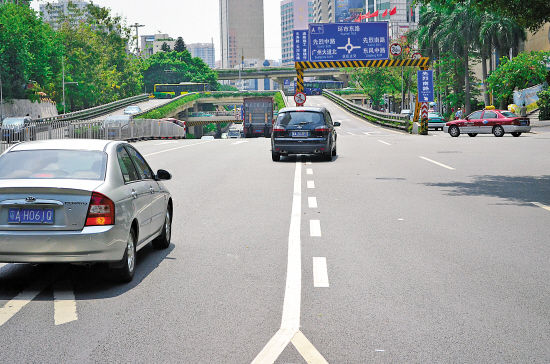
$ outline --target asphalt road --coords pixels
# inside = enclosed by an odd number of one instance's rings
[[[452,138],[440,132],[418,137],[374,126],[347,114],[322,97],[311,97],[307,104],[328,106],[334,120],[343,122],[338,131],[338,156],[329,162],[299,157],[272,163],[268,139],[149,141],[135,144],[154,167],[170,170],[174,179],[166,183],[175,201],[173,246],[161,252],[147,248],[140,252],[135,280],[126,286],[109,283],[100,267],[0,265],[0,362],[119,362],[248,363],[271,357],[279,363],[328,363],[487,363],[550,362],[550,246],[547,239],[550,234],[550,129],[540,128],[519,138],[485,136]],[[2,322],[15,307],[21,309]]]

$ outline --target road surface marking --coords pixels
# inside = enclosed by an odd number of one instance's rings
[[[67,280],[63,281],[57,282],[54,285],[54,317],[55,325],[62,325],[74,321],[78,320],[76,304],[75,298],[71,282]]]
[[[291,217],[288,241],[288,254],[286,284],[282,315],[281,326],[277,332],[252,362],[253,364],[274,363],[282,352],[290,342],[294,335],[298,332],[300,324],[301,286],[301,242],[300,238],[301,224],[301,174],[302,168],[301,163],[297,162],[295,172],[293,197]]]
[[[382,140],[378,140],[379,142],[386,145],[391,146],[391,144]]]
[[[309,189],[313,189],[315,188],[315,184],[313,180],[308,180],[307,183],[307,188]]]
[[[329,364],[324,358],[311,343],[305,336],[301,331],[298,331],[292,339],[292,343],[300,354],[305,360],[309,364]]]
[[[237,145],[245,143],[248,143],[248,141],[238,141],[234,143],[231,144],[233,145]]]
[[[455,170],[455,168],[449,166],[444,164],[430,159],[422,156],[419,156],[419,158],[420,158],[427,161],[442,167],[451,170]]]
[[[313,237],[321,237],[321,231],[320,220],[310,220],[310,236]]]
[[[309,168],[306,170],[306,174],[309,175],[313,175],[313,169]]]
[[[159,154],[176,150],[189,147],[195,146],[208,143],[212,141],[206,141],[202,142],[196,143],[168,149],[160,151],[147,154],[146,154],[143,156],[148,157]]]
[[[316,197],[308,197],[308,204],[309,208],[318,208],[317,200]]]
[[[347,131],[348,134],[351,135],[355,136],[357,134],[355,134],[351,132]]]
[[[376,349],[375,352],[385,352],[385,350],[381,349]]]
[[[28,288],[19,293],[19,294],[0,308],[0,327],[2,326],[20,311],[24,307],[34,299],[38,295],[49,285],[51,284],[51,280],[41,280],[34,283]]]
[[[308,165],[312,165],[312,162],[310,161],[308,161],[304,164]]]
[[[404,219],[402,218],[398,218],[398,221],[404,221]]]
[[[329,286],[328,273],[327,268],[326,257],[313,257],[313,269],[314,287],[319,288],[328,288]]]
[[[174,141],[165,141],[167,142],[163,142],[155,144],[153,145],[157,146],[169,144],[174,144],[178,142]]]
[[[534,205],[546,210],[550,211],[550,206],[547,206],[538,202],[530,202]]]

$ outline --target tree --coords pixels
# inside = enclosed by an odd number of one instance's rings
[[[185,82],[209,83],[214,90],[218,87],[217,78],[217,73],[211,69],[203,60],[197,57],[193,58],[188,50],[180,53],[174,51],[170,52],[160,52],[153,55],[143,62],[142,69],[145,83],[147,90],[152,90],[155,84],[173,84]]]
[[[50,27],[42,22],[33,10],[26,6],[19,6],[13,3],[0,4],[0,73],[3,83],[3,95],[5,99],[24,98],[36,99],[38,91],[46,92],[50,97],[55,93],[55,82],[61,68],[61,52],[56,34]]]
[[[529,0],[528,4],[525,0],[452,0],[453,4],[469,5],[476,8],[479,12],[489,12],[500,16],[509,18],[513,20],[522,27],[530,30],[535,31],[550,20],[550,2],[547,0]],[[439,2],[441,0],[419,0],[424,4],[431,4]]]
[[[170,52],[171,50],[170,46],[165,42],[164,42],[161,47],[161,50],[164,52]]]
[[[184,41],[182,37],[178,37],[174,45],[174,51],[178,52],[182,52],[186,50],[186,46]]]
[[[496,99],[500,101],[501,107],[504,107],[511,102],[513,93],[516,88],[521,90],[540,83],[544,82],[547,74],[545,62],[550,58],[550,52],[524,52],[510,60],[506,57],[502,57],[500,66],[488,77],[487,82],[489,87],[493,92]]]

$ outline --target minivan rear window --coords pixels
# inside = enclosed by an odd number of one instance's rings
[[[301,126],[308,129],[312,127],[320,126],[325,124],[324,117],[323,113],[311,111],[292,111],[288,112],[280,113],[277,118],[277,126],[281,126],[285,128],[290,128],[298,126]]]
[[[106,171],[107,157],[106,153],[99,151],[55,150],[27,150],[25,151],[16,151],[6,153],[0,157],[0,179],[71,179],[94,180],[104,180]]]

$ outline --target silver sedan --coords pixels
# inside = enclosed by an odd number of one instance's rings
[[[170,245],[173,208],[171,195],[161,181],[170,179],[172,175],[161,169],[155,174],[140,153],[128,143],[98,140],[72,140],[68,139],[22,143],[12,147],[0,156],[0,262],[13,263],[83,263],[108,262],[119,281],[131,282],[135,271],[136,252],[150,242],[158,249],[165,249]]]

